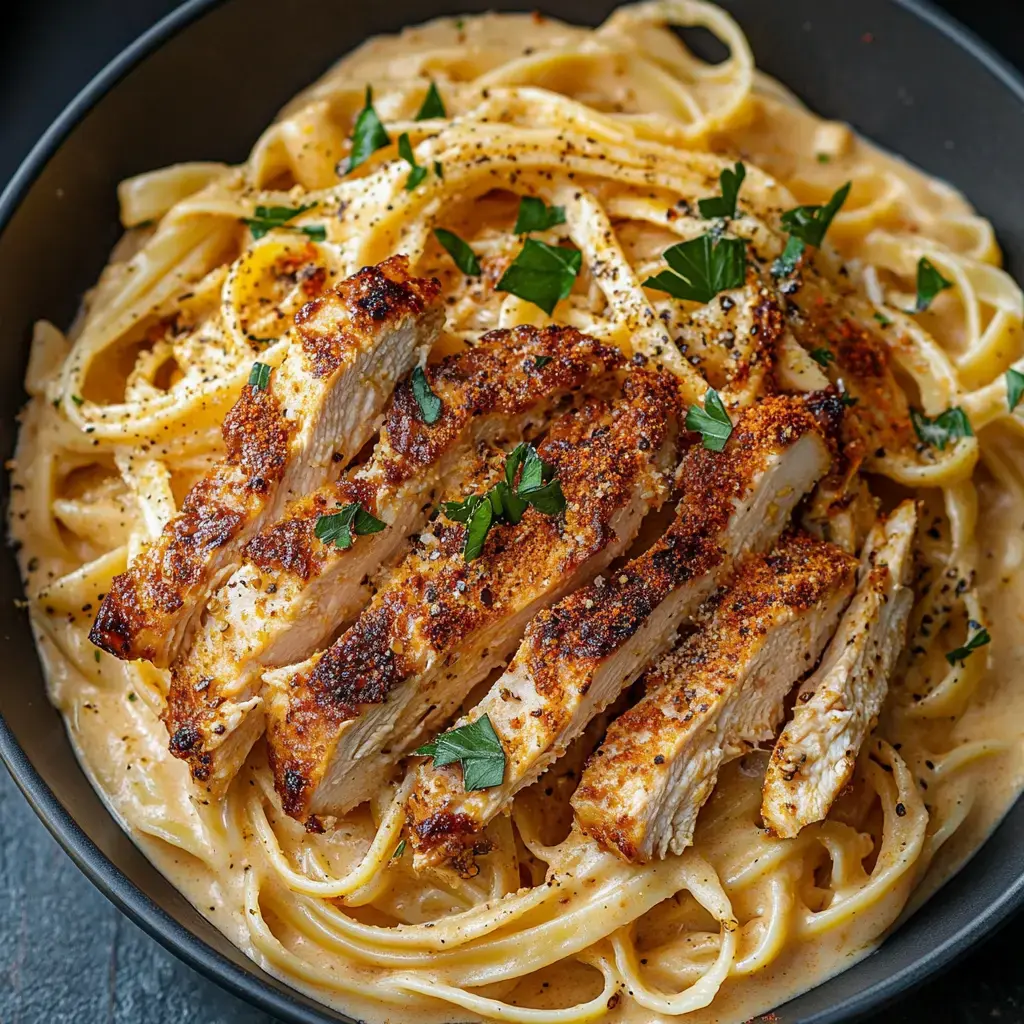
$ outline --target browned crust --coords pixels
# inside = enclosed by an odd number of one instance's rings
[[[273,374],[266,390],[247,385],[224,421],[225,458],[187,495],[181,510],[124,574],[116,576],[90,630],[90,642],[125,661],[140,658],[166,665],[164,641],[181,609],[196,596],[212,556],[236,538],[264,506],[285,468],[294,424],[285,415],[276,397]],[[440,294],[438,282],[409,277],[407,257],[396,256],[375,268],[368,268],[304,306],[295,317],[305,359],[310,360],[314,374],[323,376],[339,366],[343,356],[385,321],[420,312]]]
[[[493,526],[480,559],[467,564],[461,557],[466,527],[439,517],[432,526],[442,557],[432,560],[428,548],[411,553],[362,616],[316,663],[309,674],[296,676],[290,683],[287,712],[280,721],[271,716],[270,758],[285,811],[300,820],[306,816],[313,791],[320,780],[338,725],[359,716],[361,705],[384,703],[393,688],[422,669],[421,660],[407,655],[410,645],[443,658],[456,658],[461,638],[506,615],[523,589],[536,590],[539,580],[563,578],[609,542],[613,514],[630,501],[637,480],[666,441],[682,411],[677,382],[667,374],[636,370],[624,379],[621,402],[592,401],[555,423],[539,450],[542,457],[556,468],[568,504],[563,517],[550,517],[528,508],[520,524]],[[500,456],[473,489],[478,492],[499,476],[504,459]]]
[[[649,774],[674,757],[673,741],[681,726],[707,710],[711,703],[736,685],[738,667],[746,660],[747,652],[767,635],[779,611],[788,610],[798,615],[813,609],[826,595],[844,586],[852,588],[858,561],[838,548],[800,532],[784,537],[771,553],[748,559],[737,571],[729,587],[707,602],[700,615],[701,628],[644,676],[645,698],[613,722],[600,749],[588,760],[572,801],[579,826],[596,841],[630,861],[639,860],[637,821],[631,813],[617,813],[619,792],[629,778]],[[630,742],[633,735],[648,736],[641,748]]]

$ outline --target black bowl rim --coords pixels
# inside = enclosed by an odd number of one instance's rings
[[[220,954],[166,912],[123,874],[83,831],[40,776],[0,714],[0,758],[38,818],[85,876],[123,913],[186,964],[254,1006],[296,1024],[322,1024],[330,1018],[269,985],[252,972]],[[0,195],[0,234],[41,172],[76,125],[133,68],[180,31],[225,0],[188,0],[150,28],[101,69],[65,108],[30,151]],[[1006,921],[1024,902],[1024,863],[1017,881],[948,939],[896,973],[817,1015],[813,1024],[839,1024],[880,1008],[920,985]],[[967,28],[926,0],[890,0],[935,29],[967,52],[1024,104],[1024,75]]]

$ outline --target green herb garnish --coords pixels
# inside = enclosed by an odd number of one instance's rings
[[[961,408],[954,407],[944,411],[932,419],[915,409],[910,410],[911,420],[918,437],[922,442],[943,451],[949,442],[974,435],[969,419]]]
[[[935,266],[925,257],[921,257],[918,262],[916,283],[917,293],[914,307],[907,312],[914,313],[919,313],[928,309],[934,298],[943,290],[953,287],[953,282],[945,279]]]
[[[83,397],[77,394],[71,394],[71,399],[74,404],[79,407],[83,405],[85,401]]]
[[[337,513],[319,516],[314,527],[315,536],[325,544],[333,543],[340,549],[346,549],[352,546],[354,536],[372,534],[385,530],[385,523],[363,509],[359,502],[345,504]]]
[[[713,389],[709,388],[705,395],[703,408],[695,405],[688,409],[685,421],[686,428],[701,434],[704,447],[715,452],[721,452],[732,432],[733,425],[717,392]]]
[[[411,169],[405,184],[405,189],[412,192],[424,179],[428,173],[426,167],[417,164],[411,143],[409,133],[405,132],[400,136],[398,144],[398,152],[400,157],[411,165]]]
[[[433,161],[433,168],[435,173],[438,178],[443,180],[444,176],[444,171],[442,163],[438,160]]]
[[[296,207],[256,205],[253,218],[243,218],[244,222],[249,228],[255,241],[263,238],[269,231],[286,227],[303,233],[315,241],[324,241],[326,237],[326,228],[322,225],[295,226],[288,223],[298,216],[314,208],[317,204],[313,203]]]
[[[431,425],[437,421],[442,411],[442,401],[432,390],[424,371],[421,367],[417,367],[412,371],[411,380],[412,392],[420,411],[422,421],[427,425]]]
[[[1007,404],[1010,412],[1014,411],[1024,395],[1024,374],[1010,367],[1006,372],[1005,377],[1007,396]]]
[[[407,846],[407,841],[403,838],[395,849],[391,859],[400,859],[403,855]]]
[[[732,169],[722,169],[719,178],[722,195],[698,200],[698,206],[702,217],[706,219],[735,217],[738,194],[746,173],[745,167],[741,162],[737,162]]]
[[[431,82],[422,104],[415,118],[416,121],[420,121],[447,117],[446,110],[442,99],[435,83]]]
[[[469,276],[479,276],[483,272],[476,255],[467,243],[452,232],[441,228],[434,228],[434,234],[440,244],[452,257],[456,264],[463,273]]]
[[[555,226],[566,222],[564,207],[558,206],[548,207],[542,199],[528,196],[522,196],[520,202],[514,232],[519,235],[537,231],[543,231]]]
[[[548,245],[529,237],[520,252],[506,270],[496,286],[496,291],[507,292],[534,304],[551,316],[557,303],[570,295],[582,262],[582,253],[577,250]]]
[[[965,645],[946,653],[945,658],[950,665],[962,664],[974,651],[990,643],[991,639],[988,630],[972,620],[969,625],[977,630]]]
[[[254,362],[251,368],[248,380],[248,384],[258,390],[266,390],[268,386],[272,369],[269,365],[259,362]]]
[[[435,769],[458,761],[462,767],[465,792],[500,786],[504,777],[506,758],[499,738],[486,714],[475,721],[441,734],[432,742],[417,749],[414,753],[432,757]]]
[[[534,368],[539,370],[551,362],[552,358],[551,356],[542,356],[536,356],[534,360]]]
[[[825,152],[818,152],[816,156],[818,162],[822,164],[827,164],[832,160],[831,155]]]
[[[837,191],[826,204],[801,206],[782,214],[781,223],[790,236],[782,255],[773,263],[772,272],[776,277],[785,276],[792,273],[807,244],[819,249],[835,216],[849,195],[852,183],[848,182]]]
[[[746,268],[746,245],[742,239],[722,238],[717,240],[709,233],[692,240],[672,246],[663,254],[671,269],[646,280],[644,286],[668,293],[675,298],[707,303],[722,291],[743,286],[745,280]]]
[[[356,121],[353,129],[351,150],[350,154],[343,164],[343,173],[348,174],[363,163],[376,151],[389,145],[391,140],[372,103],[372,87],[367,84],[365,94],[365,104]]]
[[[888,327],[892,325],[893,321],[883,313],[879,311],[873,312],[873,318],[883,327]]]
[[[832,351],[824,347],[820,347],[809,351],[810,357],[821,366],[827,368],[830,362],[834,362],[836,357]]]

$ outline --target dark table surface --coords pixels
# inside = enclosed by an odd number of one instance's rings
[[[5,772],[0,772],[0,1024],[75,1024],[185,1021],[206,1024],[270,1024],[272,1018],[257,1012],[183,965],[113,908],[78,871],[32,813]],[[48,123],[103,64],[152,23],[175,6],[175,0],[60,0],[19,6],[18,14],[5,16],[0,67],[0,182],[5,182]],[[1024,975],[1015,943],[989,941],[940,977],[871,1020],[936,1024],[1024,1023]],[[946,0],[941,4],[1024,70],[1024,2],[1020,0]],[[32,97],[32,117],[25,116],[23,98]]]

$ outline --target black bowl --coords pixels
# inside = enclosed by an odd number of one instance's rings
[[[488,9],[533,9],[535,0],[392,0],[387,4],[353,4],[344,0],[304,0],[301,21],[320,29],[282,38],[280,0],[191,0],[131,46],[93,81],[42,138],[0,199],[0,316],[7,342],[0,350],[0,438],[5,457],[13,448],[30,327],[38,317],[68,323],[84,290],[94,281],[118,232],[114,186],[124,177],[181,159],[240,160],[279,107],[340,55],[368,36],[439,15]],[[760,66],[780,78],[820,113],[846,120],[872,139],[960,187],[996,225],[1011,272],[1024,273],[1024,199],[1016,170],[1024,164],[1024,84],[1009,67],[955,23],[915,0],[858,0],[857,4],[822,3],[818,0],[723,0],[747,31]],[[117,906],[183,960],[254,1004],[291,1022],[344,1020],[261,971],[230,944],[152,867],[110,815],[80,770],[58,715],[49,704],[25,616],[13,606],[22,589],[12,557],[0,559],[0,642],[8,681],[0,690],[0,754],[34,810],[82,870]],[[1024,809],[1016,806],[971,862],[872,956],[776,1011],[780,1024],[853,1020],[928,977],[1002,922],[1024,899]],[[594,23],[615,6],[614,0],[543,0],[548,14]]]

